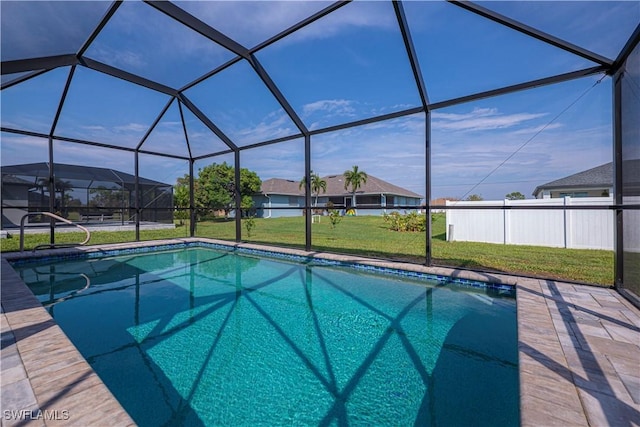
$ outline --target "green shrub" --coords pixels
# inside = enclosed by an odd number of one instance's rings
[[[336,226],[342,219],[338,210],[332,209],[331,209],[327,212],[329,212],[329,219],[331,224],[331,228],[336,228]]]
[[[252,236],[252,232],[255,226],[255,217],[253,216],[249,216],[243,220],[245,227],[247,231],[247,237],[251,237]]]

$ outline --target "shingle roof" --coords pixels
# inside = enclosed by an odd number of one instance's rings
[[[390,183],[369,174],[367,182],[360,187],[356,194],[386,194],[416,198],[422,198],[422,196],[409,190],[403,188]],[[299,188],[299,181],[289,180],[277,178],[272,178],[262,182],[261,194],[272,194],[295,195],[304,196],[304,188]],[[321,190],[320,196],[345,196],[351,194],[350,189],[345,191],[344,184],[344,175],[329,175],[321,178],[327,182],[327,189],[324,194]]]
[[[108,168],[94,167],[54,163],[55,174],[58,179],[67,180],[71,179],[78,180],[97,181],[120,182],[127,184],[135,184],[135,176],[124,172]],[[48,179],[49,175],[49,164],[46,162],[37,163],[2,166],[1,171],[4,179],[9,175],[33,176],[37,179],[39,178]],[[170,186],[170,184],[163,183],[145,178],[139,176],[139,183],[143,185],[162,186]]]
[[[10,184],[19,185],[30,186],[34,185],[35,181],[28,181],[17,177],[12,175],[3,175],[2,178],[2,183],[5,184]]]
[[[262,182],[261,191],[262,194],[266,194],[297,195],[304,194],[302,190],[299,189],[299,182],[291,180],[282,179],[278,178],[272,178]]]
[[[553,181],[547,183],[536,187],[533,193],[534,196],[543,190],[571,188],[600,188],[613,186],[613,163],[610,162],[605,164]],[[627,183],[637,185],[640,181],[640,159],[631,159],[623,162],[623,180]]]

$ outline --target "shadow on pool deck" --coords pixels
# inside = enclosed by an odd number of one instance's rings
[[[543,281],[540,291],[521,288],[526,292],[546,302],[554,326],[567,364],[551,348],[536,342],[520,342],[520,351],[546,369],[549,375],[563,379],[565,384],[575,385],[587,422],[591,425],[628,426],[640,425],[640,343],[640,319],[631,307],[626,307],[621,297],[609,290],[583,286],[575,287],[550,281]],[[539,376],[539,383],[547,383],[544,388],[553,387],[543,371]],[[565,422],[580,421],[581,417],[565,416]],[[561,406],[562,399],[553,403]],[[629,318],[624,315],[635,316],[635,321]],[[553,411],[553,406],[545,411]]]

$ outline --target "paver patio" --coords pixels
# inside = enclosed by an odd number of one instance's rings
[[[288,253],[364,263],[515,285],[517,292],[517,306],[522,426],[560,425],[565,426],[640,426],[640,312],[614,290],[552,281],[386,262],[358,257],[313,253],[291,249],[281,249]],[[1,359],[2,425],[135,425],[132,420],[6,260],[21,256],[14,253],[2,255],[1,312],[2,350]],[[151,246],[166,243],[201,241],[253,248],[266,248],[257,245],[235,244],[207,239],[182,239],[171,241],[138,243],[100,246],[105,249]],[[99,249],[89,247],[71,250],[95,251]],[[43,251],[42,256],[56,251]]]

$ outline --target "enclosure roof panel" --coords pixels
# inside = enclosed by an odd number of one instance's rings
[[[303,20],[333,3],[329,1],[271,1],[177,1],[175,4],[238,42],[248,48],[252,48]]]
[[[166,95],[115,77],[84,67],[78,67],[74,75],[61,111],[59,122],[55,132],[56,136],[75,138],[96,142],[100,142],[123,147],[133,148],[137,146],[153,122],[169,99]]]
[[[216,124],[236,145],[241,146],[281,137],[290,136],[299,133],[298,129],[249,63],[243,60],[201,82],[185,92],[186,96]]]
[[[2,109],[1,122],[3,127],[38,132],[45,134],[50,132],[69,72],[69,67],[61,67],[42,74],[16,85],[7,88],[2,91]]]
[[[640,21],[640,2],[636,1],[477,1],[478,4],[527,25],[557,37],[614,60]]]
[[[450,3],[429,1],[425,2],[405,2],[407,19],[431,102],[438,102],[565,73],[592,67],[598,64],[545,42],[483,17]]]
[[[95,29],[111,5],[109,1],[0,1],[1,14],[0,36],[1,44],[1,58],[3,62],[13,60],[77,53]]]
[[[178,88],[183,86],[236,56],[232,52],[215,43],[161,12],[142,2],[123,2],[86,52],[85,56],[174,88]]]
[[[3,132],[141,153],[191,160],[237,152],[305,136],[312,138],[317,146],[321,135],[470,103],[543,86],[557,88],[565,81],[615,73],[623,45],[627,53],[638,41],[639,2],[539,2],[389,1],[352,2],[218,1],[137,2],[1,1]],[[40,83],[58,73],[69,78],[59,78],[54,92]],[[184,110],[178,115],[174,106],[165,118],[162,108],[177,99]],[[397,139],[386,142],[396,151]],[[342,146],[353,145],[348,134]]]
[[[392,2],[352,2],[256,53],[258,57],[307,127],[312,130],[368,118],[420,106],[421,102]]]

